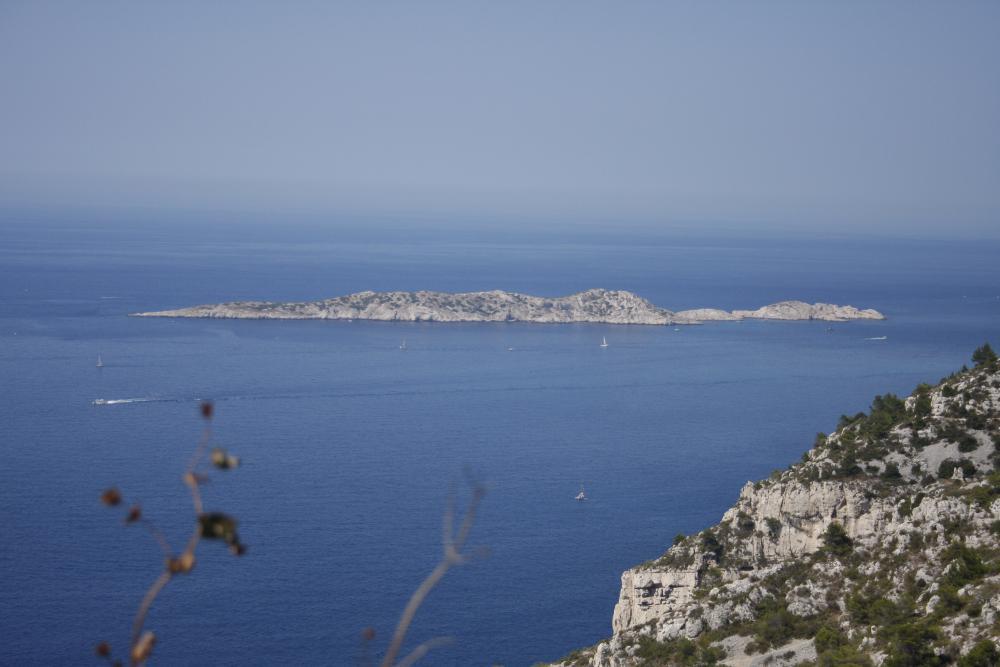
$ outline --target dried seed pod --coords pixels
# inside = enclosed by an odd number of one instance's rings
[[[133,523],[141,519],[141,509],[139,505],[133,505],[129,510],[127,514],[125,519],[125,523]]]
[[[110,657],[111,653],[111,648],[107,641],[101,641],[95,648],[95,652],[97,656],[101,657],[106,658]]]
[[[100,498],[102,503],[108,506],[116,506],[120,504],[122,500],[121,494],[117,488],[112,487],[103,492]]]
[[[205,513],[198,517],[201,530],[202,537],[209,539],[221,539],[231,546],[239,544],[239,540],[236,531],[237,521],[230,516],[220,512]]]
[[[188,574],[193,568],[196,561],[193,553],[186,551],[177,557],[169,557],[166,564],[167,570],[172,574]]]
[[[214,409],[214,404],[210,401],[205,401],[201,403],[200,408],[202,417],[209,421],[213,417]]]
[[[231,455],[223,448],[215,447],[211,453],[211,461],[214,466],[221,469],[227,469],[237,467],[240,462],[239,458]]]
[[[196,561],[193,553],[185,550],[178,559],[180,563],[182,573],[189,573],[193,568]]]

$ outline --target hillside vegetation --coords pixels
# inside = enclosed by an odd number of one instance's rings
[[[885,665],[889,667],[955,665],[970,667],[1000,664],[1000,364],[988,344],[974,353],[974,365],[931,385],[920,385],[909,397],[875,396],[869,412],[843,417],[834,433],[820,435],[799,462],[743,489],[739,499],[718,524],[695,535],[679,536],[663,556],[624,572],[610,639],[572,654],[556,664],[603,667],[643,665]]]

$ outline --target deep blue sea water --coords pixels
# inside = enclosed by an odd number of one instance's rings
[[[249,553],[237,560],[217,544],[203,543],[193,575],[174,581],[156,602],[147,623],[158,635],[154,665],[351,665],[381,651],[408,597],[440,557],[440,518],[451,486],[464,493],[464,468],[490,485],[470,541],[490,554],[449,573],[416,618],[409,645],[442,634],[456,639],[424,660],[429,665],[527,665],[607,637],[622,570],[663,552],[677,532],[693,532],[718,520],[744,483],[797,460],[818,431],[831,430],[840,414],[864,409],[875,393],[904,392],[959,368],[983,340],[1000,341],[1000,245],[862,239],[695,237],[676,235],[432,235],[198,228],[77,225],[0,226],[0,665],[87,665],[99,639],[124,649],[134,609],[162,564],[155,542],[97,501],[102,488],[116,484],[179,545],[191,529],[190,501],[180,476],[199,436],[198,399],[216,400],[215,440],[243,458],[243,467],[214,477],[204,490],[207,506],[236,514]],[[742,322],[682,328],[640,326],[179,320],[127,318],[127,313],[236,299],[314,299],[366,289],[513,290],[554,296],[597,286],[632,290],[664,307],[755,307],[789,297],[875,307],[889,316],[885,322],[815,323]],[[94,399],[143,399],[132,403],[94,406]],[[359,636],[370,625],[378,634],[367,649]],[[591,501],[572,501],[583,480]]]

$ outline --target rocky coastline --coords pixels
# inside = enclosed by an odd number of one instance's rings
[[[662,556],[625,571],[611,621],[611,637],[552,664],[564,667],[636,667],[644,665],[731,665],[736,667],[957,665],[963,667],[1000,664],[1000,364],[987,344],[973,355],[976,366],[949,376],[935,386],[919,385],[910,397],[876,396],[869,413],[841,417],[837,430],[819,436],[800,462],[759,482],[746,482],[737,501],[715,525],[693,535],[678,535]]]
[[[549,298],[502,291],[451,293],[425,291],[411,292],[362,292],[319,301],[303,302],[278,302],[248,301],[203,305],[179,309],[134,313],[135,317],[365,320],[427,322],[496,322],[585,323],[659,325],[687,325],[747,319],[778,320],[819,320],[838,322],[860,319],[881,320],[885,317],[876,310],[821,303],[811,304],[799,301],[786,301],[751,310],[696,309],[676,312],[656,306],[631,292],[620,290],[592,289],[572,295]]]

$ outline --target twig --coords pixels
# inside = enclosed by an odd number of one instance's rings
[[[211,438],[211,429],[210,425],[206,425],[203,431],[201,439],[191,460],[188,465],[183,478],[185,483],[189,488],[191,492],[194,509],[196,515],[201,515],[203,512],[203,506],[200,494],[198,474],[195,471]]]
[[[157,542],[166,556],[168,557],[172,554],[172,550],[166,538],[160,530],[148,519],[143,518],[139,521],[145,526],[152,536]]]
[[[397,663],[395,667],[408,667],[416,662],[427,654],[431,650],[440,646],[447,645],[454,642],[454,638],[450,637],[438,637],[427,641],[419,645],[409,654]]]
[[[141,638],[146,617],[157,596],[178,572],[188,572],[193,561],[194,552],[201,538],[201,527],[197,523],[194,531],[179,559],[174,559],[171,555],[170,545],[160,531],[147,519],[142,520],[163,549],[167,557],[165,569],[147,591],[144,596],[133,622],[132,633],[130,644],[130,655],[134,651]],[[191,493],[196,520],[204,513],[199,487],[200,482],[195,470],[200,461],[211,438],[211,425],[206,425],[194,454],[188,465],[183,478]],[[175,570],[175,563],[186,563],[185,569]],[[129,664],[136,665],[141,663],[132,657]],[[211,414],[210,409],[206,417]]]
[[[150,608],[152,603],[163,588],[171,579],[173,575],[168,571],[163,571],[157,579],[147,591],[138,610],[133,623],[130,649],[135,647],[140,637],[144,624],[145,618]],[[131,664],[136,664],[133,660]]]
[[[406,635],[416,613],[430,592],[440,581],[452,566],[463,563],[465,559],[461,552],[465,544],[474,521],[478,505],[485,493],[485,488],[477,484],[473,487],[473,494],[457,533],[452,534],[454,518],[454,495],[450,496],[447,508],[443,517],[443,558],[411,596],[396,627],[389,647],[380,667],[393,667]],[[430,650],[431,646],[420,645],[399,664],[410,664]],[[420,655],[414,656],[423,646],[424,650]]]

